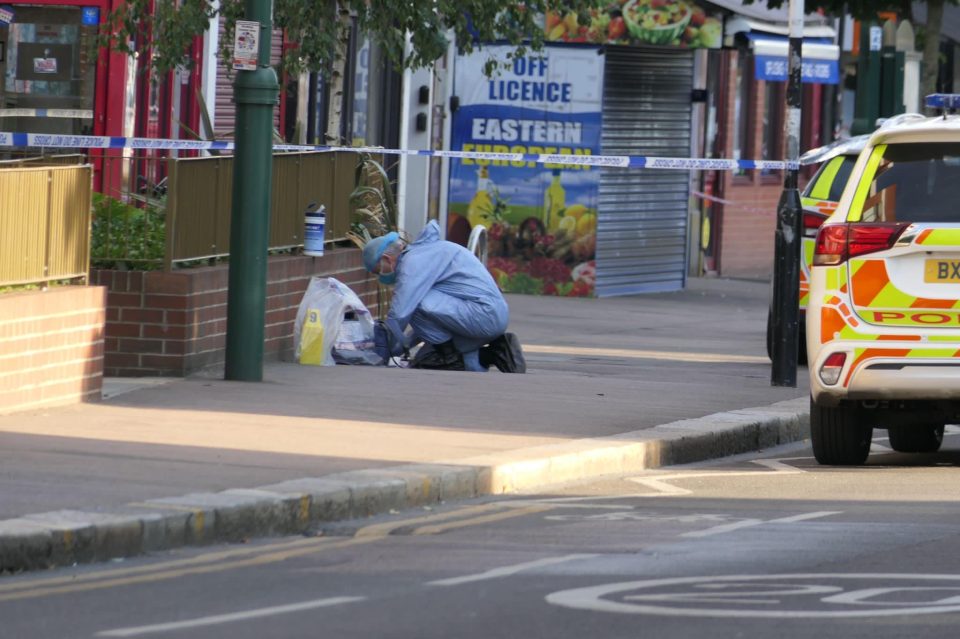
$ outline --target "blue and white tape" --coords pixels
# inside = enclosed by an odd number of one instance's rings
[[[799,162],[638,156],[542,154],[476,152],[433,150],[390,149],[378,147],[356,147],[284,144],[273,146],[274,151],[306,152],[311,151],[326,152],[341,151],[361,153],[449,158],[491,162],[530,163],[581,166],[686,170],[778,170],[799,168]],[[234,143],[223,141],[202,141],[148,138],[43,134],[0,132],[0,147],[29,148],[64,148],[109,149],[226,151],[235,149]]]
[[[63,109],[53,108],[49,109],[19,108],[9,108],[5,109],[0,109],[0,118],[9,117],[26,117],[49,118],[88,119],[93,119],[93,111],[81,109]]]

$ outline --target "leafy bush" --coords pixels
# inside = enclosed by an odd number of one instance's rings
[[[93,213],[91,243],[91,260],[94,267],[124,270],[162,270],[166,242],[165,223],[165,210],[161,202],[154,200],[145,201],[141,207],[133,205],[96,192],[93,197]]]

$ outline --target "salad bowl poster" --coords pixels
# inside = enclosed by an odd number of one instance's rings
[[[597,210],[600,169],[584,165],[453,158],[451,162],[447,238],[465,245],[472,229],[479,224],[487,228],[489,270],[503,292],[541,295],[586,296],[594,295]],[[596,48],[549,47],[523,57],[510,58],[511,46],[488,46],[457,59],[454,88],[460,104],[454,113],[451,148],[456,151],[587,156],[600,154],[603,71],[603,57]],[[483,68],[490,58],[502,61],[498,71],[487,77]]]
[[[591,10],[589,18],[585,23],[580,21],[576,13],[562,10],[548,11],[545,17],[545,37],[547,41],[592,43],[596,44],[657,45],[690,48],[718,48],[722,46],[723,28],[722,17],[710,14],[694,0],[610,0],[610,2]]]

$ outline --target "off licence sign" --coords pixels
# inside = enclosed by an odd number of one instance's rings
[[[960,259],[953,260],[935,259],[929,259],[925,261],[924,277],[924,281],[930,283],[960,283]]]

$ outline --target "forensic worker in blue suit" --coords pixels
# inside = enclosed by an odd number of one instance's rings
[[[465,371],[485,371],[491,363],[506,372],[525,372],[521,350],[515,336],[505,333],[509,317],[507,303],[486,267],[463,246],[442,239],[437,221],[430,221],[414,242],[407,244],[395,231],[373,239],[365,245],[363,252],[364,265],[369,272],[377,274],[381,283],[395,286],[390,309],[384,326],[377,325],[375,339],[391,355],[398,355],[421,341],[431,345],[442,355],[460,354]]]

